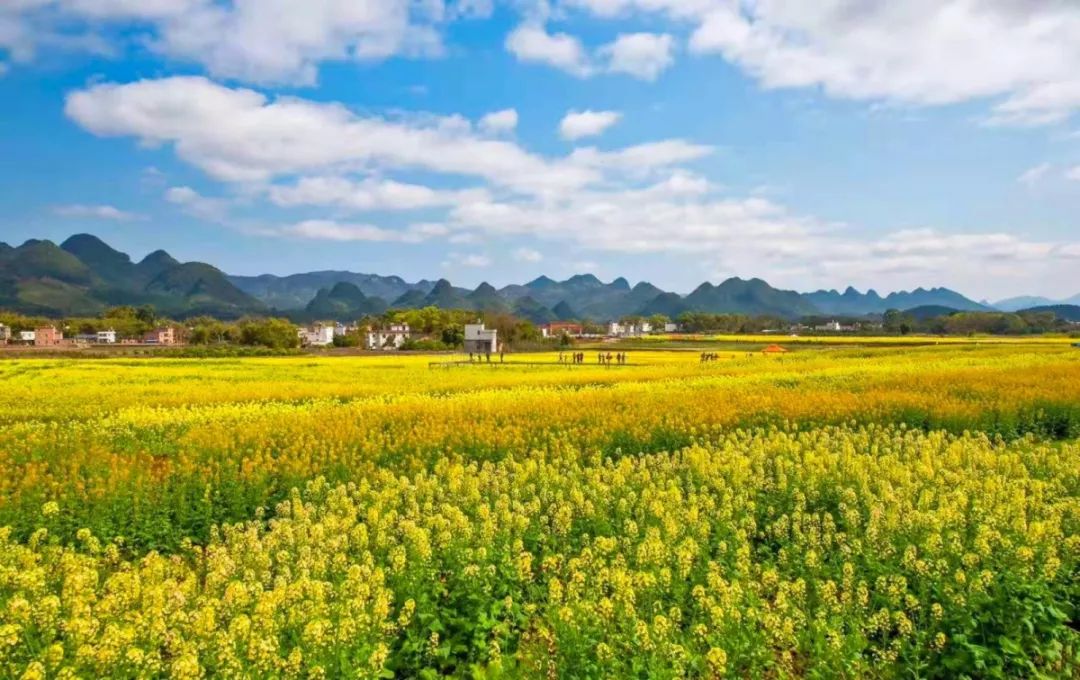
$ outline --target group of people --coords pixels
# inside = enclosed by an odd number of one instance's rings
[[[492,355],[491,352],[479,353],[469,352],[469,362],[473,364],[475,356],[475,361],[483,363],[486,358],[486,363],[491,363],[491,359]],[[498,354],[500,363],[505,363],[505,349],[500,349]]]
[[[598,363],[602,365],[610,365],[614,364],[621,365],[627,365],[628,354],[624,352],[615,354],[599,352],[597,356]],[[585,362],[585,352],[579,352],[569,353],[560,352],[558,359],[559,363],[582,364]]]
[[[603,365],[611,365],[613,361],[613,356],[609,351],[606,355],[601,352],[598,355],[598,362]],[[614,357],[615,363],[619,365],[625,365],[628,357],[627,353],[617,353]]]
[[[719,359],[719,354],[713,353],[704,352],[700,354],[700,358],[701,363],[706,363],[716,361]]]

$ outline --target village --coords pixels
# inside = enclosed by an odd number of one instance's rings
[[[71,332],[61,324],[47,324],[17,330],[0,322],[0,347],[61,349],[99,346],[144,347],[177,347],[189,344],[194,329],[181,323],[165,323],[140,334],[124,336],[112,327],[89,333]],[[416,345],[417,341],[428,340],[430,334],[415,330],[407,322],[390,321],[364,323],[318,322],[295,326],[298,347],[315,349],[347,346],[371,352],[399,351]],[[637,318],[628,318],[602,324],[559,321],[539,325],[536,329],[541,340],[547,342],[605,342],[664,335],[677,335],[687,331],[682,324],[669,321],[655,323]],[[506,345],[500,341],[497,329],[487,328],[478,318],[475,323],[463,323],[460,345],[466,353],[489,354],[505,351]],[[789,334],[796,336],[801,332],[830,333],[853,333],[861,330],[859,326],[832,321],[818,325],[795,324],[783,329],[762,329],[763,334]],[[359,338],[356,342],[343,342],[347,338]]]

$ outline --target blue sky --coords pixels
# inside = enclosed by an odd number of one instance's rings
[[[1002,0],[879,2],[764,0],[457,0],[15,0],[0,7],[0,239],[12,243],[89,231],[137,257],[159,247],[242,274],[338,269],[496,285],[587,271],[687,292],[703,280],[756,276],[799,291],[851,285],[883,291],[946,284],[974,297],[992,299],[1025,293],[1064,298],[1080,292],[1080,12],[1072,3]]]

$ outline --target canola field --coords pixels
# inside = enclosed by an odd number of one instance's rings
[[[21,359],[0,362],[0,678],[435,678],[826,678],[1079,677],[1080,656],[1080,351],[1061,341],[860,347],[810,347],[775,357],[724,351],[705,364],[697,352],[631,351],[626,366],[601,366],[587,349],[585,365],[561,365],[556,354],[507,355],[505,364],[444,365],[449,356],[121,360]]]

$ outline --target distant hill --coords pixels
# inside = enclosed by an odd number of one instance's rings
[[[483,282],[473,291],[467,294],[465,297],[469,309],[474,309],[489,312],[507,312],[510,308],[506,301],[501,297],[496,289],[486,282]],[[531,297],[527,297],[520,300],[528,299],[531,300]],[[533,304],[537,304],[534,299]]]
[[[331,289],[337,283],[349,283],[359,288],[365,296],[380,298],[386,301],[394,301],[409,292],[418,291],[425,296],[435,284],[428,281],[408,283],[398,276],[383,276],[342,271],[318,271],[281,277],[272,275],[250,276],[229,276],[230,282],[248,294],[258,299],[269,307],[281,310],[303,309],[321,289]]]
[[[377,297],[367,297],[356,285],[346,282],[338,282],[331,288],[321,289],[305,308],[303,316],[310,320],[354,320],[367,315],[375,315],[380,314],[388,308],[385,301]]]
[[[468,291],[456,288],[446,279],[439,279],[431,290],[423,299],[418,306],[423,307],[432,306],[444,309],[469,309],[473,308],[467,296]]]
[[[1058,304],[1058,302],[1041,296],[1019,296],[998,301],[993,303],[993,307],[999,310],[1009,312],[1013,312],[1036,307],[1048,306]]]
[[[207,314],[228,318],[264,311],[264,305],[232,285],[221,271],[205,263],[180,263],[162,251],[154,252],[136,265],[127,254],[115,250],[93,235],[77,234],[59,246],[48,240],[30,240],[17,247],[0,248],[0,307],[24,313],[50,316],[96,314],[107,306],[122,304],[153,304],[161,313],[177,317]]]
[[[921,321],[944,316],[949,316],[960,312],[961,310],[949,307],[938,305],[925,305],[903,310],[903,313]]]
[[[860,316],[868,314],[880,314],[890,309],[907,310],[919,307],[935,306],[946,307],[961,311],[988,311],[989,307],[946,288],[916,289],[912,291],[903,291],[895,292],[883,297],[872,289],[863,294],[849,286],[842,294],[833,289],[828,291],[820,290],[812,293],[804,294],[804,298],[816,307],[821,313],[845,316]]]
[[[705,282],[683,300],[691,310],[716,313],[723,312],[753,315],[766,315],[791,318],[814,314],[819,311],[814,305],[797,292],[781,290],[774,288],[761,279],[744,280],[739,278],[730,278],[716,286]]]
[[[920,288],[881,295],[872,289],[863,294],[853,288],[802,293],[775,288],[762,279],[729,278],[717,284],[706,281],[687,295],[666,291],[644,280],[632,285],[622,276],[606,283],[592,274],[578,274],[561,281],[545,276],[498,289],[486,282],[472,290],[455,286],[447,279],[410,282],[400,277],[327,270],[289,275],[229,276],[207,263],[181,263],[160,249],[137,262],[90,234],[77,234],[58,246],[49,241],[31,240],[15,248],[0,242],[0,307],[24,312],[50,315],[96,313],[108,305],[153,304],[164,314],[180,317],[206,313],[228,318],[253,313],[282,313],[298,319],[350,320],[390,308],[419,308],[427,306],[514,314],[540,323],[555,320],[607,321],[628,316],[663,314],[673,319],[687,311],[771,316],[789,319],[818,316],[854,317],[881,314],[890,309],[942,313],[993,309],[946,288]],[[1017,298],[994,305],[1014,304],[1043,298]]]
[[[1071,322],[1080,322],[1080,305],[1070,304],[1057,304],[1049,305],[1039,306],[1018,310],[1019,313],[1040,313],[1049,312],[1054,314],[1057,318]]]

